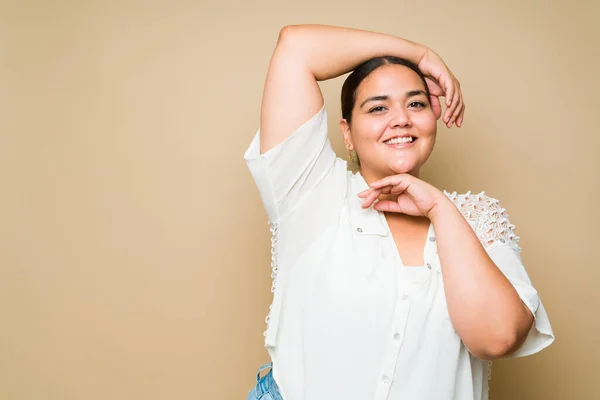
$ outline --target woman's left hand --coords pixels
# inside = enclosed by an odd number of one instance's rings
[[[409,174],[399,174],[389,176],[370,184],[370,188],[358,194],[357,196],[365,199],[362,205],[363,208],[370,207],[373,202],[378,199],[380,195],[385,195],[389,194],[394,195],[398,194],[397,201],[387,200],[381,200],[376,202],[373,207],[376,211],[402,213],[413,216],[424,216],[429,218],[432,211],[443,201],[448,199],[445,194],[435,187]]]

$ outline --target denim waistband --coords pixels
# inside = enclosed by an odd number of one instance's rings
[[[279,391],[279,389],[273,377],[272,361],[260,367],[257,373],[256,380],[257,378],[257,384],[256,389],[259,399],[263,394],[268,393],[270,394],[273,400],[283,400]],[[260,376],[261,372],[268,368],[270,368],[269,372],[261,378]]]

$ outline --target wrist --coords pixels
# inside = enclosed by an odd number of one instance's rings
[[[449,211],[457,211],[456,207],[452,201],[445,195],[439,197],[437,201],[434,204],[434,205],[428,213],[427,216],[431,221],[433,223],[434,223],[441,218]]]
[[[426,46],[420,44],[416,44],[418,57],[415,62],[415,63],[419,68],[421,71],[422,64],[426,59],[431,57],[432,50]]]

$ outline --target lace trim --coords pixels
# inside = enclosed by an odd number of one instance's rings
[[[520,237],[515,234],[514,230],[515,226],[510,223],[506,209],[501,207],[498,200],[486,195],[484,191],[477,194],[471,194],[471,190],[465,194],[458,195],[457,192],[450,193],[444,190],[444,194],[453,202],[467,220],[477,222],[476,233],[482,244],[486,248],[497,242],[509,245],[519,252],[523,251],[518,244]]]
[[[489,393],[491,388],[489,382],[491,381],[492,377],[492,368],[493,362],[490,360],[488,360],[488,397],[489,400]]]
[[[271,292],[274,293],[276,288],[278,269],[277,245],[278,243],[278,224],[273,222],[269,222],[271,235],[271,267],[272,271],[271,275],[272,281]],[[269,307],[269,312],[264,321],[267,323],[267,330],[265,330],[263,334],[266,338],[271,315],[272,303]]]

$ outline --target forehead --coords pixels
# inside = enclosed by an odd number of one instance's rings
[[[388,64],[378,68],[369,74],[359,85],[357,89],[356,96],[357,104],[361,99],[375,94],[390,93],[399,93],[403,94],[409,91],[421,89],[425,90],[424,83],[418,74],[408,67],[396,64]]]

